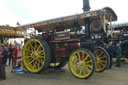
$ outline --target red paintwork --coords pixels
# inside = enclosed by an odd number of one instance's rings
[[[69,54],[67,49],[65,48],[56,48],[55,51],[55,56],[59,56],[64,57],[69,55],[67,54]]]
[[[70,47],[72,50],[79,48],[78,44],[76,43],[72,43],[71,42]]]

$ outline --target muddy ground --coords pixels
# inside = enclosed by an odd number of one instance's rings
[[[128,63],[124,62],[126,63],[122,63],[122,66],[120,68],[116,67],[115,68],[115,64],[113,64],[113,68],[109,70],[107,70],[102,73],[97,73],[95,72],[89,79],[83,80],[75,78],[70,72],[68,68],[68,65],[67,65],[64,67],[62,72],[58,71],[51,71],[50,73],[46,74],[34,74],[30,73],[22,74],[11,73],[11,66],[7,66],[6,69],[7,75],[7,79],[3,81],[0,81],[0,85],[128,85]]]

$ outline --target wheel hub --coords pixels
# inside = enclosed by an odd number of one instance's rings
[[[35,52],[33,53],[32,54],[32,55],[34,58],[38,56],[39,55]]]
[[[101,58],[97,57],[97,63],[100,63],[100,59]]]
[[[83,62],[80,61],[79,64],[81,67],[83,64]]]

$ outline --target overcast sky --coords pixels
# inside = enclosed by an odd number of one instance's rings
[[[35,22],[49,19],[54,18],[66,16],[75,14],[80,13],[82,13],[83,0],[0,0],[0,25],[10,24],[8,25],[12,26],[16,26],[16,22],[19,22],[21,25]],[[116,13],[118,17],[118,22],[127,22],[128,20],[128,10],[127,12],[128,4],[127,6],[128,0],[90,0],[91,11],[92,10],[93,10],[105,7],[107,6],[112,8]]]

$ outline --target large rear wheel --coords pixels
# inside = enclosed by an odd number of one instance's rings
[[[93,54],[89,51],[85,49],[81,48],[80,48],[76,50],[71,54],[71,55],[69,59],[69,68],[72,74],[76,77],[82,79],[87,79],[88,78],[94,73],[95,69],[95,60]]]
[[[94,53],[96,60],[96,72],[102,72],[109,66],[110,62],[109,54],[108,53],[105,49],[101,47],[97,47],[96,50],[95,55]]]
[[[25,66],[25,67],[29,72],[36,73],[40,73],[43,69],[48,67],[50,63],[51,57],[50,53],[50,49],[48,45],[45,40],[44,40],[40,38],[35,38],[28,40],[25,44],[23,49],[23,53],[22,56],[23,54],[22,60],[23,58],[23,62]]]

